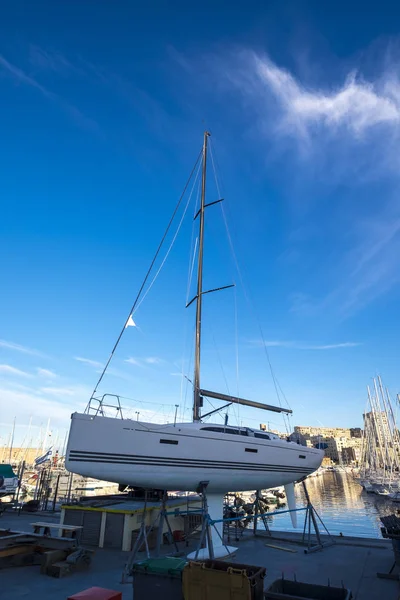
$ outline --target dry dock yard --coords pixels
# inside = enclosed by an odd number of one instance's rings
[[[300,541],[301,534],[281,533],[267,537],[261,535],[253,537],[252,531],[246,531],[235,544],[238,549],[231,562],[260,566],[266,569],[264,588],[268,588],[272,582],[282,577],[300,582],[343,587],[351,590],[353,598],[365,600],[397,600],[399,596],[399,581],[377,578],[377,572],[388,573],[394,562],[394,557],[391,542],[386,540],[341,537],[334,538],[335,544],[313,553],[305,553]],[[92,547],[94,553],[89,568],[75,572],[65,577],[60,578],[42,575],[40,565],[4,567],[0,572],[0,600],[39,599],[63,600],[80,591],[96,586],[121,592],[123,599],[133,598],[132,583],[121,583],[124,566],[129,558],[130,552],[113,549]],[[29,514],[13,514],[5,512],[0,521],[2,530],[32,532],[32,523],[37,522],[60,524],[60,515]],[[188,549],[183,541],[179,544],[183,554],[194,549],[197,542],[193,541]],[[173,546],[163,545],[163,552],[168,555]],[[137,556],[138,560],[146,558],[145,552],[140,552]],[[397,566],[392,573],[397,574]]]

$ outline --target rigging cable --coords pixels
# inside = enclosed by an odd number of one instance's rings
[[[191,191],[189,195],[188,200],[177,228],[169,247],[161,263],[161,264],[153,278],[148,287],[142,296],[135,309],[133,314],[136,313],[140,306],[143,302],[156,280],[162,269],[175,242],[178,235],[184,219],[192,197],[194,187],[196,183],[200,170],[200,165],[199,165],[195,180]]]
[[[231,251],[244,293],[247,302],[257,322],[270,371],[278,401],[281,407],[282,405],[281,397],[279,391],[280,386],[274,372],[267,347],[261,324],[252,302],[248,294],[243,278],[236,254],[234,248],[227,221],[226,215],[222,203],[220,203],[223,218]],[[216,186],[219,195],[221,198],[221,193],[214,161],[213,151],[212,149],[213,143],[210,143],[210,153]],[[284,394],[283,394],[285,401],[290,409],[290,406]]]
[[[127,318],[124,322],[123,327],[115,343],[111,353],[95,386],[91,398],[93,398],[101,382],[112,359],[124,332],[129,318],[133,313],[136,307],[152,270],[167,236],[184,197],[193,175],[194,174],[204,151],[201,149],[194,165],[175,208],[165,231],[143,281]]]
[[[238,317],[237,294],[237,289],[235,284],[234,291],[234,302],[235,324],[235,339],[236,361],[236,381],[237,397],[240,397],[239,380],[239,353],[238,330]],[[241,405],[237,404],[237,421],[239,425],[240,413],[240,406]]]

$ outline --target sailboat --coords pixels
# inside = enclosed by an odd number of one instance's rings
[[[384,387],[381,377],[378,375],[373,381],[372,391],[367,385],[368,399],[367,407],[364,417],[364,430],[359,482],[366,491],[384,497],[392,498],[399,490],[400,454],[400,438],[395,411],[392,404],[388,389]]]
[[[301,446],[294,442],[280,439],[278,435],[245,427],[239,427],[203,422],[201,412],[203,397],[280,413],[292,413],[290,409],[274,406],[201,388],[200,377],[202,308],[203,291],[203,261],[204,237],[207,155],[209,133],[205,131],[201,155],[202,169],[200,208],[196,216],[199,220],[199,236],[197,272],[195,353],[193,387],[193,421],[184,423],[157,424],[124,418],[119,398],[115,397],[116,417],[105,416],[110,396],[97,397],[93,394],[85,412],[72,414],[65,462],[67,470],[89,477],[115,482],[122,485],[171,491],[175,490],[196,491],[201,484],[206,487],[208,511],[212,519],[221,519],[223,514],[223,497],[228,492],[265,489],[285,485],[290,508],[294,505],[294,482],[304,479],[321,465],[324,452],[318,449]],[[215,558],[227,555],[227,547],[222,545],[222,522],[213,540]]]

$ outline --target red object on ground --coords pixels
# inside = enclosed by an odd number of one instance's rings
[[[174,530],[173,533],[173,540],[177,542],[184,541],[185,537],[184,532],[183,530]]]
[[[84,590],[73,595],[69,596],[67,600],[122,600],[122,593],[116,591],[98,587],[91,587],[91,588]]]

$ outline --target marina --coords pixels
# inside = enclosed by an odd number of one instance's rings
[[[292,409],[283,407],[277,390],[278,406],[201,387],[202,295],[234,287],[230,285],[205,291],[203,287],[203,259],[206,208],[224,200],[206,201],[207,155],[210,135],[206,130],[201,151],[187,183],[198,187],[199,201],[194,221],[198,220],[197,278],[195,296],[187,305],[196,304],[195,328],[192,421],[178,421],[176,404],[174,422],[157,423],[131,418],[117,394],[97,392],[127,327],[136,327],[133,317],[142,292],[165,238],[165,234],[84,411],[71,414],[71,424],[61,452],[47,444],[49,424],[37,450],[21,448],[13,453],[15,418],[8,448],[3,448],[1,487],[2,528],[0,538],[0,567],[10,600],[25,596],[27,590],[9,579],[8,565],[18,566],[19,571],[40,565],[39,575],[70,579],[82,585],[96,577],[96,585],[118,590],[129,581],[136,585],[143,557],[150,561],[164,556],[182,558],[186,570],[221,559],[232,565],[250,565],[249,570],[268,565],[264,585],[260,585],[259,600],[266,585],[265,598],[286,597],[274,594],[278,588],[332,586],[331,593],[362,599],[395,598],[398,560],[396,532],[382,539],[382,522],[396,523],[396,501],[400,492],[400,436],[397,424],[397,399],[394,404],[380,377],[373,380],[364,417],[364,428],[318,428],[295,426],[293,432],[287,428]],[[229,422],[229,409],[241,406],[282,415],[287,433],[270,431],[262,422],[258,429]],[[56,592],[57,584],[47,586],[46,593]],[[325,599],[324,588],[319,588],[318,598]],[[31,456],[31,463],[17,458]],[[226,403],[216,408],[214,402]],[[193,270],[196,252],[193,248]]]
[[[400,207],[398,196],[400,125],[400,7],[354,7],[312,0],[299,6],[297,0],[237,3],[130,3],[46,1],[39,7],[16,0],[3,9],[0,84],[3,124],[1,251],[0,344],[0,600],[400,600],[400,386],[398,366]]]

